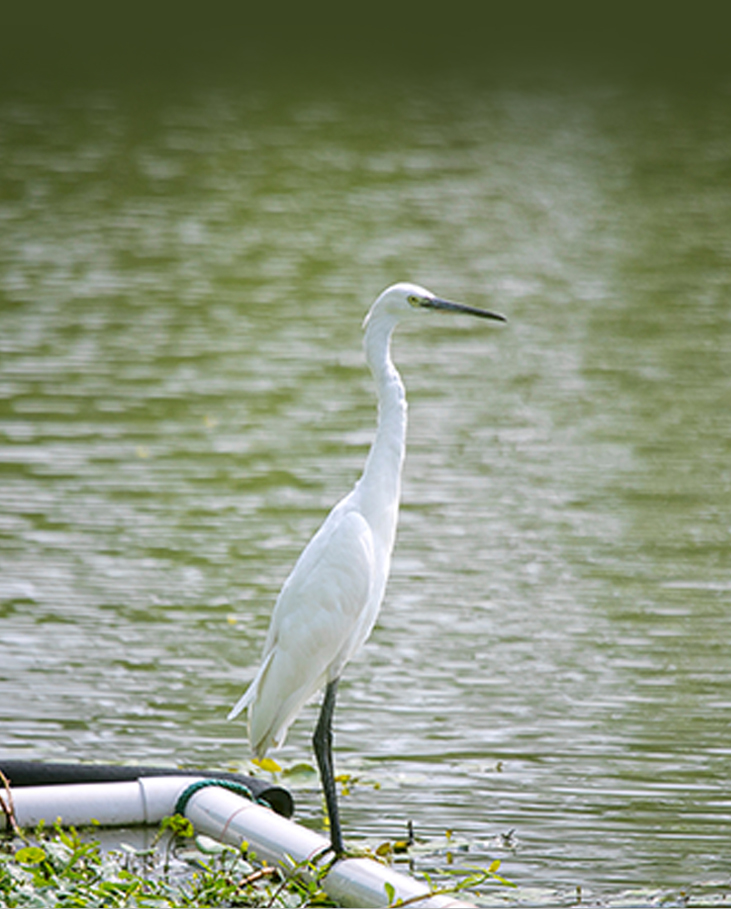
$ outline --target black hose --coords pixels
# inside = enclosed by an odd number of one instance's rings
[[[220,779],[241,783],[249,789],[255,797],[268,803],[274,811],[286,818],[291,817],[294,811],[294,803],[291,794],[283,788],[246,775],[223,771],[208,771],[160,767],[62,763],[52,762],[48,763],[22,760],[11,760],[0,758],[0,770],[14,787],[75,784],[84,783],[134,781],[142,777],[169,776],[196,776]]]

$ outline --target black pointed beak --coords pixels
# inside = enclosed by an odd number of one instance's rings
[[[424,299],[420,304],[424,308],[442,311],[461,313],[502,322],[507,322],[507,318],[503,315],[499,313],[441,299],[436,297]]]

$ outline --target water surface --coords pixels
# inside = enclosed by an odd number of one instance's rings
[[[560,903],[576,894],[606,902],[728,898],[730,782],[731,494],[731,280],[731,107],[724,91],[694,97],[618,84],[487,86],[456,81],[425,89],[374,85],[354,94],[312,87],[222,86],[199,91],[22,93],[4,97],[0,110],[0,678],[3,753],[15,757],[243,767],[248,757],[244,728],[224,718],[254,672],[276,593],[305,542],[359,474],[375,424],[373,393],[361,350],[360,322],[372,299],[392,280],[412,279],[454,299],[505,311],[507,329],[434,316],[400,330],[393,349],[409,391],[410,425],[399,536],[385,605],[371,641],[344,674],[337,720],[337,765],[362,780],[343,802],[344,825],[351,840],[401,837],[407,820],[435,844],[451,829],[466,862],[500,859],[522,902]],[[279,760],[286,765],[309,759],[316,704],[294,726]],[[320,824],[320,797],[313,782],[298,793],[299,819]]]

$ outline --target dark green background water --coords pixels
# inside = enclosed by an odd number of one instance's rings
[[[505,330],[435,316],[402,328],[394,346],[411,404],[402,516],[391,580],[378,628],[344,677],[337,721],[338,768],[366,779],[342,804],[349,839],[401,837],[407,819],[435,843],[448,828],[469,848],[465,861],[500,859],[522,902],[558,903],[576,891],[609,902],[649,902],[685,889],[709,901],[729,895],[731,552],[731,95],[723,80],[693,91],[608,77],[478,79],[452,71],[433,81],[260,78],[127,86],[14,87],[0,100],[0,711],[3,755],[44,759],[244,765],[248,754],[243,725],[224,720],[256,666],[274,598],[294,559],[327,511],[358,477],[375,424],[373,394],[361,351],[360,321],[374,297],[392,280],[413,279],[450,298],[503,310],[511,321]],[[292,728],[281,762],[308,760],[316,704]],[[315,782],[298,794],[299,818],[319,824],[320,801]]]

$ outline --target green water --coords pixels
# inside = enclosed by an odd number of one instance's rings
[[[428,88],[372,84],[355,91],[310,86],[222,85],[203,90],[16,92],[0,102],[0,712],[3,755],[43,759],[245,765],[245,728],[224,718],[254,672],[274,598],[298,553],[333,503],[356,480],[372,436],[376,411],[361,348],[360,321],[373,298],[392,280],[412,279],[448,297],[506,312],[507,329],[436,316],[402,328],[393,350],[409,391],[410,421],[401,521],[389,590],[376,631],[343,679],[337,722],[337,766],[364,779],[342,803],[349,839],[402,837],[407,818],[435,842],[450,828],[472,862],[500,859],[522,902],[562,903],[580,886],[586,899],[650,902],[685,890],[709,900],[729,894],[731,553],[731,97],[721,89],[695,95],[610,82],[484,85],[453,79]],[[309,706],[291,731],[281,763],[308,760],[317,706]],[[321,800],[314,784],[298,792],[298,818],[318,826]]]

